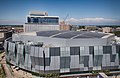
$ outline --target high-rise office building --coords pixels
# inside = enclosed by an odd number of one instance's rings
[[[48,13],[46,12],[38,12],[32,11],[34,12],[30,12],[28,16],[27,14],[26,24],[25,22],[24,28],[24,32],[29,32],[38,31],[51,30],[59,30],[59,16],[48,16]]]

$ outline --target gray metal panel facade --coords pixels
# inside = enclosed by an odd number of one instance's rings
[[[7,56],[8,61],[13,64],[20,67],[20,68],[24,68],[24,69],[39,73],[49,73],[58,72],[62,73],[69,72],[86,71],[97,70],[108,69],[114,69],[119,67],[120,66],[119,63],[120,58],[119,56],[120,50],[120,46],[86,46],[68,47],[49,47],[47,48],[32,46],[24,44],[19,44],[11,42],[8,42],[8,47],[9,48],[6,48],[9,52]],[[17,56],[15,58],[15,52],[16,50],[14,50],[16,45],[17,49]],[[5,46],[7,43],[7,42],[5,42]]]

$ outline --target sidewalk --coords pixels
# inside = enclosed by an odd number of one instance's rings
[[[0,56],[1,60],[0,62],[4,69],[5,70],[6,78],[14,78],[7,66],[6,63],[5,55],[3,58],[2,55],[5,53],[2,53],[1,57]]]
[[[18,72],[15,68],[14,70],[12,66],[11,68],[13,71],[14,77],[19,78],[33,78],[31,74],[22,70],[18,70]]]

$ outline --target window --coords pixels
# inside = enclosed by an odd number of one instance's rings
[[[94,46],[89,46],[89,54],[94,54]]]
[[[70,47],[70,55],[80,55],[80,47]]]
[[[50,56],[60,56],[60,47],[51,47],[50,50]]]
[[[94,58],[94,66],[101,66],[102,65],[102,61],[103,55],[95,55]]]
[[[112,46],[103,46],[103,53],[106,54],[111,54],[112,52]]]
[[[67,57],[60,57],[60,68],[70,68],[70,57],[69,56]]]
[[[38,18],[33,18],[33,23],[38,23]]]
[[[27,22],[30,23],[35,23],[44,24],[53,25],[57,25],[59,22],[59,18],[57,17],[27,17]]]

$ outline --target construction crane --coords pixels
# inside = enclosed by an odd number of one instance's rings
[[[66,19],[67,19],[69,15],[68,13],[64,19],[63,17],[63,21],[66,25]]]

